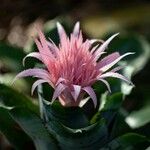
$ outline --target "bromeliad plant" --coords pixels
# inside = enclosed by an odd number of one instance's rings
[[[115,38],[118,34],[113,35],[105,41],[90,40],[88,39],[83,41],[82,32],[79,27],[79,22],[77,22],[70,37],[68,37],[64,29],[60,23],[57,23],[57,27],[60,39],[60,43],[57,47],[52,40],[47,41],[43,33],[38,29],[39,38],[34,39],[39,51],[40,52],[33,52],[27,55],[23,60],[24,64],[27,57],[33,57],[38,59],[44,64],[44,68],[35,68],[24,70],[16,76],[15,80],[22,77],[32,76],[39,79],[33,83],[31,92],[33,93],[36,87],[38,86],[39,103],[41,119],[37,110],[37,106],[29,101],[26,101],[27,98],[20,94],[13,95],[14,90],[10,89],[8,93],[3,92],[7,87],[1,84],[1,93],[2,95],[1,100],[3,104],[0,108],[0,114],[4,113],[8,118],[12,119],[12,125],[16,122],[20,127],[19,134],[28,139],[17,145],[15,141],[18,137],[10,138],[2,125],[0,125],[2,131],[13,145],[18,149],[25,149],[27,141],[33,141],[35,148],[41,150],[57,150],[61,149],[68,150],[81,150],[118,149],[123,149],[127,148],[134,149],[137,144],[149,141],[145,137],[134,133],[130,133],[123,135],[122,131],[117,127],[122,125],[117,121],[119,108],[120,108],[123,96],[121,93],[116,93],[111,96],[105,95],[105,99],[103,96],[103,103],[97,106],[97,98],[94,89],[91,87],[98,81],[103,82],[107,87],[110,93],[111,91],[109,84],[106,80],[107,77],[119,78],[132,85],[132,82],[122,75],[117,72],[122,68],[115,65],[123,58],[133,53],[130,52],[120,56],[119,52],[115,52],[107,56],[101,57],[107,52],[104,52],[113,38]],[[41,84],[48,83],[54,90],[52,100],[45,100],[44,97]],[[92,99],[96,112],[94,116],[89,115],[85,113],[91,109],[83,107],[88,103],[84,102],[87,97],[87,93],[89,95],[89,99]],[[4,97],[7,98],[8,95],[12,95],[12,100],[9,96],[7,103],[3,101]],[[24,97],[23,101],[24,105],[19,102],[20,97]],[[13,131],[17,135],[17,128]],[[13,100],[13,98],[17,102],[17,106]]]

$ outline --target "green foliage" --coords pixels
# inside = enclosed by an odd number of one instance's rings
[[[21,70],[22,70],[22,60],[26,55],[24,51],[23,50],[23,49],[13,46],[9,45],[5,43],[0,43],[0,60],[6,65],[4,66],[8,68],[7,69],[13,72],[17,72]],[[29,61],[31,62],[27,64],[26,67],[26,68],[33,67],[33,62]]]
[[[68,150],[72,149],[74,150],[78,149],[81,150],[83,149],[88,150],[97,149],[101,147],[106,142],[107,138],[107,129],[105,125],[104,120],[103,122],[102,120],[97,123],[84,128],[76,129],[71,129],[63,125],[58,122],[52,121],[51,123],[51,121],[47,124],[49,131],[55,135],[57,140],[58,140],[60,146],[62,150]]]
[[[108,146],[106,146],[106,150],[108,147],[108,149],[115,150],[124,150],[122,149],[127,150],[133,150],[138,149],[143,150],[146,148],[142,147],[140,148],[135,145],[138,145],[146,141],[148,141],[149,144],[149,140],[145,137],[138,134],[132,133],[128,133],[126,134],[125,134],[115,139],[108,144]]]
[[[99,111],[93,118],[92,121],[89,121],[84,113],[81,108],[76,107],[72,108],[65,108],[57,102],[51,104],[43,99],[42,98],[43,106],[45,111],[44,115],[49,119],[45,120],[42,120],[38,112],[37,105],[32,102],[25,96],[6,86],[1,84],[0,97],[0,114],[6,116],[0,118],[1,125],[0,126],[0,131],[5,135],[12,145],[18,149],[25,149],[29,144],[34,145],[36,149],[41,150],[47,150],[51,147],[52,150],[62,149],[63,150],[77,149],[82,150],[102,149],[106,149],[111,148],[111,149],[128,147],[131,148],[136,147],[140,143],[146,143],[146,146],[149,142],[146,137],[136,134],[127,134],[123,135],[121,134],[116,136],[114,130],[118,129],[118,124],[116,124],[116,120],[118,116],[120,106],[122,102],[122,93],[117,93],[111,96],[107,95],[103,107]],[[22,136],[21,141],[17,137]],[[18,126],[18,128],[15,127]]]
[[[57,149],[57,147],[53,138],[48,132],[45,127],[41,119],[35,114],[31,111],[27,109],[22,107],[23,108],[19,107],[21,108],[15,108],[10,111],[10,113],[12,117],[20,126],[32,139],[34,143],[37,150],[45,150],[49,149],[50,146],[53,150]]]
[[[2,84],[0,84],[0,106],[6,108],[4,107],[8,108],[13,109],[11,108],[18,107],[23,107],[27,108],[31,110],[35,113],[37,114],[39,113],[38,110],[38,106],[33,103],[29,98],[21,93],[20,93],[13,89],[9,87]]]
[[[37,150],[45,150],[49,148],[50,145],[54,150],[55,150],[57,146],[56,146],[54,141],[52,137],[47,131],[42,121],[39,117],[38,108],[33,102],[22,94],[21,94],[14,90],[6,86],[1,84],[0,87],[1,88],[0,93],[0,110],[1,114],[5,115],[5,117],[1,117],[0,120],[1,123],[0,130],[16,148],[21,150],[22,149],[26,149],[28,146],[27,141],[31,142],[30,138],[32,139]],[[11,130],[10,134],[8,132]],[[21,136],[20,140],[18,138]],[[6,127],[3,126],[6,124]],[[17,127],[18,125],[18,129],[16,129]],[[18,141],[22,140],[21,142]],[[7,126],[7,131],[6,129]]]
[[[150,122],[150,116],[149,118],[150,110],[150,105],[146,106],[145,107],[140,109],[141,110],[135,111],[134,111],[126,117],[126,121],[130,126],[130,127],[134,128],[138,128],[145,125],[146,124]]]
[[[33,145],[32,141],[29,137],[18,125],[12,118],[9,113],[9,112],[6,108],[2,108],[0,105],[0,131],[6,136],[10,143],[10,144],[14,146],[14,148],[15,148],[19,150],[25,150],[25,149],[33,147]]]
[[[48,105],[44,105],[47,112],[46,112],[48,119],[48,120],[52,120],[57,121],[71,128],[76,128],[76,129],[84,127],[89,125],[89,123],[88,119],[81,108],[77,107],[62,107],[60,103],[56,102],[55,103]]]
[[[13,71],[18,71],[22,69],[22,62],[21,64],[23,57],[25,57],[25,54],[22,49],[13,47],[13,46],[8,45],[4,43],[0,43],[0,59],[4,62],[7,67]]]

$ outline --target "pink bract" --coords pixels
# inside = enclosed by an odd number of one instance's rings
[[[92,86],[96,81],[100,81],[104,83],[107,87],[110,92],[110,88],[109,84],[105,79],[108,77],[112,77],[121,79],[125,81],[130,84],[133,84],[129,80],[122,75],[116,72],[121,69],[118,67],[110,69],[115,65],[123,58],[133,53],[129,52],[124,54],[125,55],[120,56],[118,52],[115,52],[101,59],[101,55],[103,55],[105,50],[108,46],[112,39],[116,37],[119,34],[115,34],[100,44],[99,42],[96,46],[93,46],[93,40],[85,39],[87,40],[83,41],[82,33],[79,26],[80,26],[78,21],[74,27],[73,31],[69,37],[67,36],[65,31],[61,24],[57,22],[57,27],[60,40],[60,43],[57,47],[52,40],[47,41],[42,31],[38,30],[39,39],[36,37],[35,42],[38,48],[39,52],[33,52],[29,54],[24,58],[23,63],[27,57],[33,57],[39,60],[45,65],[45,69],[35,68],[30,69],[22,71],[17,75],[15,79],[22,77],[31,76],[38,78],[38,80],[33,84],[32,89],[32,93],[38,85],[46,82],[55,89],[53,96],[52,101],[56,100],[56,98],[59,98],[60,103],[65,106],[79,106],[79,104],[83,99],[86,92],[93,101],[95,108],[97,104],[97,98]]]

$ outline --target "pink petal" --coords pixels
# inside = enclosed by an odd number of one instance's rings
[[[63,42],[67,37],[66,33],[62,25],[58,22],[56,23],[59,36],[61,44],[63,43]]]
[[[41,56],[39,52],[34,52],[30,53],[23,58],[23,65],[24,67],[26,58],[31,57],[37,58],[38,60],[42,61],[42,60]]]
[[[77,100],[81,90],[81,86],[77,85],[73,85],[74,91],[72,92],[71,93],[75,101]]]
[[[58,86],[61,82],[66,81],[64,78],[60,77],[57,81],[55,85],[56,86]]]
[[[106,65],[104,65],[101,69],[100,67],[100,71],[104,72],[111,68],[113,66],[126,56],[133,54],[135,53],[130,52],[126,53],[123,55],[119,57],[110,63],[108,65],[106,61]]]
[[[38,48],[41,55],[42,59],[44,62],[47,67],[49,65],[49,61],[54,59],[54,57],[49,49],[47,42],[47,41],[44,35],[40,29],[38,29],[39,40],[37,39],[35,39],[35,42]]]
[[[123,66],[119,66],[117,67],[116,67],[109,71],[110,72],[116,72],[124,68]]]
[[[114,38],[120,33],[118,33],[113,35],[108,39],[96,50],[94,54],[96,62],[98,60],[101,55],[101,51],[102,52],[107,48],[109,44],[113,39]]]
[[[132,85],[133,85],[133,83],[127,79],[127,78],[122,75],[118,73],[112,72],[107,72],[107,73],[100,75],[97,79],[99,80],[104,78],[111,77],[117,78],[123,80],[128,83]]]
[[[77,22],[74,27],[73,31],[73,35],[76,36],[78,36],[80,31],[80,24],[81,23]]]
[[[110,85],[109,84],[106,80],[102,79],[98,79],[101,81],[106,85],[109,92],[111,93]]]
[[[34,91],[38,85],[43,83],[50,82],[47,80],[40,79],[35,82],[34,83],[32,86],[31,93],[32,96]]]
[[[37,46],[43,61],[46,66],[48,66],[49,62],[49,59],[53,59],[49,50],[49,52],[46,52],[44,48],[42,46],[38,39],[35,39],[35,42]]]
[[[100,45],[97,45],[93,47],[92,48],[90,52],[92,55],[94,53],[99,46]]]
[[[51,56],[51,54],[47,44],[47,41],[44,35],[41,30],[38,30],[39,37],[41,44],[43,48],[43,52],[44,50],[45,54],[49,54],[47,55]]]
[[[92,39],[89,41],[91,44],[98,43],[104,43],[104,41],[99,39]],[[98,44],[97,46],[99,46]]]
[[[49,74],[46,70],[42,69],[39,69],[35,68],[33,69],[28,69],[23,71],[18,74],[17,75],[13,81],[13,82],[17,79],[22,77],[33,76],[39,78],[45,79],[49,79]]]
[[[105,57],[100,61],[97,63],[97,69],[100,69],[105,66],[111,63],[115,60],[120,57],[120,54],[117,52],[115,52]]]
[[[95,108],[97,104],[97,100],[96,95],[93,89],[89,86],[87,87],[81,88],[86,92],[87,92],[92,99],[94,104],[94,106]]]
[[[59,51],[58,47],[54,44],[52,40],[50,39],[52,41],[49,42],[48,40],[47,43],[52,54],[56,57],[57,57],[57,56],[59,52]]]
[[[59,97],[62,92],[66,89],[66,86],[60,83],[56,88],[53,95],[52,102],[58,97]]]

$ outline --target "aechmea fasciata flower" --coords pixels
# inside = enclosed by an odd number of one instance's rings
[[[38,68],[34,68],[25,70],[21,72],[17,75],[15,79],[22,77],[33,76],[39,79],[32,85],[32,93],[38,85],[46,82],[54,88],[54,92],[53,96],[52,101],[56,100],[58,98],[61,104],[65,106],[79,106],[79,104],[83,99],[86,92],[93,101],[95,108],[97,104],[97,98],[92,86],[96,81],[100,81],[104,83],[111,92],[109,84],[105,79],[109,77],[117,78],[121,79],[130,84],[132,84],[127,78],[117,72],[121,67],[111,68],[115,65],[123,58],[133,53],[129,52],[121,56],[117,51],[101,59],[101,56],[106,52],[104,52],[113,38],[114,38],[119,34],[115,34],[109,38],[100,45],[100,43],[93,47],[93,40],[85,39],[87,40],[83,41],[82,33],[79,26],[80,26],[78,21],[74,27],[73,31],[69,37],[67,36],[65,31],[61,24],[57,22],[57,27],[60,40],[60,43],[57,47],[52,40],[47,41],[42,31],[38,30],[39,39],[36,37],[35,42],[38,48],[39,52],[33,52],[29,54],[24,58],[23,63],[27,57],[33,57],[39,60],[45,65],[45,69]]]

